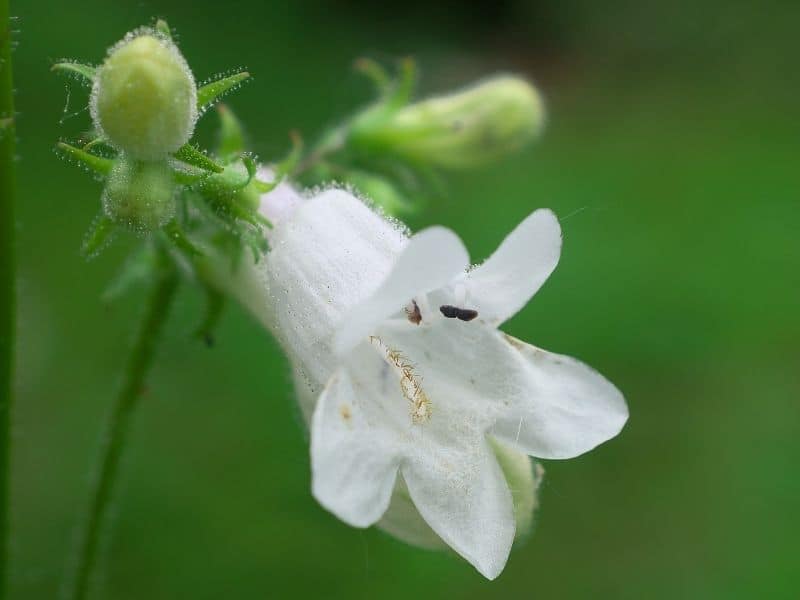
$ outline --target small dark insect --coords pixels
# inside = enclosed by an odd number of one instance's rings
[[[446,318],[456,318],[463,321],[470,321],[474,319],[478,316],[478,312],[476,310],[459,308],[451,305],[440,305],[440,311]]]
[[[421,313],[418,305],[415,300],[412,300],[410,305],[406,306],[405,310],[407,317],[410,322],[414,324],[419,325],[422,319]]]

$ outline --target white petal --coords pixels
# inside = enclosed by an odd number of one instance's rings
[[[495,579],[504,569],[514,538],[515,526],[512,498],[503,474],[486,440],[482,439],[468,451],[464,447],[443,448],[423,461],[413,461],[403,465],[402,472],[412,499],[420,513],[433,530],[450,546],[473,565],[483,575],[489,579]]]
[[[519,311],[538,290],[556,267],[561,252],[561,230],[557,217],[549,210],[541,209],[532,213],[509,234],[494,253],[481,265],[469,273],[465,279],[470,307],[476,309],[481,317],[495,325],[499,325]]]
[[[312,420],[311,445],[313,495],[322,505],[348,524],[357,527],[367,527],[378,521],[388,507],[394,487],[400,458],[393,445],[393,436],[388,434],[379,421],[370,418],[371,407],[367,405],[373,398],[357,396],[354,382],[345,368],[334,374],[319,398]]]
[[[397,260],[391,272],[371,297],[364,302],[354,307],[339,327],[335,342],[335,349],[340,355],[345,354],[370,335],[379,323],[404,307],[413,297],[442,287],[462,273],[469,263],[468,254],[463,244],[456,234],[444,227],[431,227],[413,236]]]
[[[293,185],[287,181],[281,181],[274,189],[260,196],[259,212],[270,221],[272,225],[276,226],[290,218],[292,214],[304,201],[303,197]],[[258,171],[258,177],[261,181],[272,182],[276,176],[272,169],[262,167]],[[269,239],[275,229],[267,229],[265,233]]]
[[[531,455],[542,458],[559,459],[575,457],[588,451],[618,434],[628,418],[628,409],[621,392],[601,375],[586,365],[570,357],[551,353],[506,335],[510,347],[514,349],[520,377],[520,390],[511,400],[508,410],[501,413],[493,429],[493,434]]]
[[[622,394],[612,384],[591,368],[572,358],[547,352],[504,334],[477,321],[465,323],[454,319],[444,319],[428,329],[398,322],[384,324],[378,332],[389,346],[402,348],[409,360],[415,364],[429,398],[434,417],[443,413],[450,424],[471,417],[475,427],[483,427],[498,438],[530,455],[541,458],[567,458],[580,455],[618,434],[627,419],[628,411]],[[431,425],[438,428],[442,425],[433,419]]]
[[[520,395],[520,390],[528,384],[515,353],[501,333],[477,320],[466,322],[455,319],[440,319],[431,326],[417,326],[405,321],[385,322],[376,332],[388,347],[402,350],[406,358],[414,365],[429,399],[433,415],[431,426],[441,427],[440,418],[451,427],[462,421],[469,421],[469,425],[485,432],[493,425],[498,415],[507,410],[512,399]]]
[[[269,291],[268,302],[273,313],[272,328],[285,350],[316,383],[324,384],[336,368],[337,362],[332,347],[336,327],[352,307],[369,298],[388,274],[409,239],[400,230],[370,209],[347,191],[330,189],[301,204],[288,220],[275,227],[268,254],[259,264]]]

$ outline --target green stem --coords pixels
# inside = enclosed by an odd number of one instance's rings
[[[112,408],[107,430],[99,454],[99,473],[91,487],[90,509],[79,535],[79,552],[67,596],[72,600],[83,600],[87,595],[93,569],[97,560],[99,538],[106,519],[119,468],[120,459],[123,453],[133,417],[143,390],[144,380],[153,361],[155,350],[177,288],[178,280],[174,267],[170,266],[167,272],[161,274],[152,291],[125,370],[122,386]]]
[[[11,54],[11,24],[8,0],[0,0],[0,600],[6,597],[8,582],[9,493],[10,449],[10,422],[13,384],[12,380],[15,340],[16,286],[14,243],[15,224],[14,208],[15,175],[14,171],[15,155],[15,115],[13,101],[13,88]]]

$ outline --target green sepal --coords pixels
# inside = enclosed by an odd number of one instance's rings
[[[185,233],[176,220],[173,219],[162,228],[164,232],[171,243],[190,258],[198,257],[203,255],[202,251],[195,246],[188,238]]]
[[[72,61],[64,61],[53,65],[50,70],[53,71],[65,73],[74,77],[85,85],[91,87],[96,75],[97,68],[92,66]]]
[[[240,121],[226,104],[219,103],[216,108],[220,121],[220,139],[217,154],[224,160],[233,160],[239,157],[245,150],[244,132]]]
[[[403,58],[400,63],[398,80],[395,83],[393,88],[388,95],[387,104],[391,109],[397,109],[405,105],[411,100],[416,84],[417,75],[416,62],[411,58]]]
[[[193,334],[204,341],[206,345],[210,347],[214,345],[214,338],[213,333],[217,326],[222,315],[225,304],[225,296],[211,287],[205,286],[206,298],[206,306],[204,318],[200,325]]]
[[[258,263],[262,255],[267,251],[268,247],[266,240],[260,231],[248,230],[241,231],[241,242],[250,249],[255,263]]]
[[[265,182],[257,179],[254,183],[255,189],[261,194],[267,193],[275,189],[280,183],[280,179],[277,178],[270,182]]]
[[[165,20],[161,19],[157,19],[153,27],[154,30],[160,35],[166,39],[172,41],[172,33],[170,28],[168,24]]]
[[[81,247],[81,253],[85,258],[90,259],[95,258],[109,244],[116,229],[116,226],[112,220],[105,215],[101,214],[96,217],[84,237]]]
[[[224,172],[224,167],[213,160],[207,155],[191,144],[186,143],[172,155],[177,159],[183,162],[209,172],[220,173]]]
[[[200,196],[203,201],[196,203],[205,211],[207,216],[213,215],[227,231],[238,236],[244,236],[249,229],[244,223],[254,228],[258,237],[263,239],[261,227],[272,227],[272,225],[264,216],[241,205],[234,194],[226,195],[209,194]]]
[[[197,90],[197,105],[198,109],[201,113],[210,107],[216,101],[228,92],[237,87],[250,77],[248,71],[243,71],[229,76],[226,76],[202,86]]]
[[[391,78],[385,68],[376,61],[367,57],[363,57],[356,60],[354,64],[355,70],[362,74],[372,81],[378,91],[382,94],[387,92],[390,88],[392,84]]]
[[[255,177],[257,173],[257,165],[256,161],[253,156],[247,155],[243,155],[241,158],[243,164],[244,164],[247,174],[247,179],[245,183],[238,189],[242,189],[248,185]]]
[[[282,178],[292,172],[296,167],[302,155],[303,146],[303,142],[300,134],[293,130],[290,135],[292,146],[286,158],[276,166],[275,171],[277,177]]]
[[[245,154],[240,160],[230,164],[225,168],[223,172],[211,175],[203,179],[200,184],[199,189],[218,195],[221,194],[225,195],[232,194],[243,189],[252,181],[256,174],[257,170],[257,166],[254,158]],[[237,163],[241,163],[243,168],[237,168]]]
[[[271,226],[268,220],[259,213],[250,211],[243,207],[236,201],[234,197],[224,198],[212,198],[208,200],[210,206],[219,217],[228,222],[228,226],[235,230],[241,229],[236,221],[242,221],[258,228],[265,226]]]
[[[219,252],[230,257],[230,269],[235,272],[241,264],[242,252],[245,247],[249,248],[252,254],[254,262],[258,262],[268,248],[267,242],[257,224],[252,227],[244,226],[230,211],[228,206],[220,206],[195,196],[195,204],[207,220],[216,221],[221,229],[215,237],[212,242]]]
[[[108,141],[102,137],[96,137],[82,146],[81,150],[88,152],[92,148],[98,145],[108,145]]]
[[[112,169],[114,162],[113,160],[95,155],[60,141],[57,145],[57,149],[61,151],[66,155],[86,167],[99,174],[104,176],[109,174]]]
[[[254,182],[255,189],[261,194],[267,193],[275,189],[289,173],[293,172],[298,164],[302,155],[303,145],[301,136],[293,130],[290,135],[292,146],[287,156],[275,166],[273,178],[272,182],[266,182],[256,179]]]
[[[183,165],[177,166],[173,165],[172,173],[174,181],[180,185],[191,186],[197,184],[211,175],[210,172],[187,165]]]
[[[106,302],[114,301],[137,286],[145,284],[153,279],[156,271],[163,267],[156,247],[150,243],[144,243],[140,248],[130,255],[121,268],[102,294],[102,300]]]

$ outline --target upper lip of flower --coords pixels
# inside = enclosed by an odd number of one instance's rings
[[[581,454],[617,434],[627,420],[627,408],[620,392],[600,375],[574,359],[545,352],[498,332],[495,328],[518,311],[541,286],[557,264],[561,243],[560,227],[552,212],[539,209],[522,222],[484,264],[470,271],[467,251],[454,233],[442,227],[429,228],[412,237],[384,281],[368,299],[352,308],[340,324],[333,343],[341,365],[331,376],[317,403],[312,422],[313,492],[318,501],[346,522],[363,528],[377,522],[388,507],[399,471],[419,512],[437,534],[488,578],[497,577],[504,565],[515,533],[511,495],[485,436],[492,435],[530,455],[546,458],[567,458]],[[404,309],[412,300],[419,311],[421,323],[410,322]],[[447,318],[461,310],[475,311],[478,318]]]

